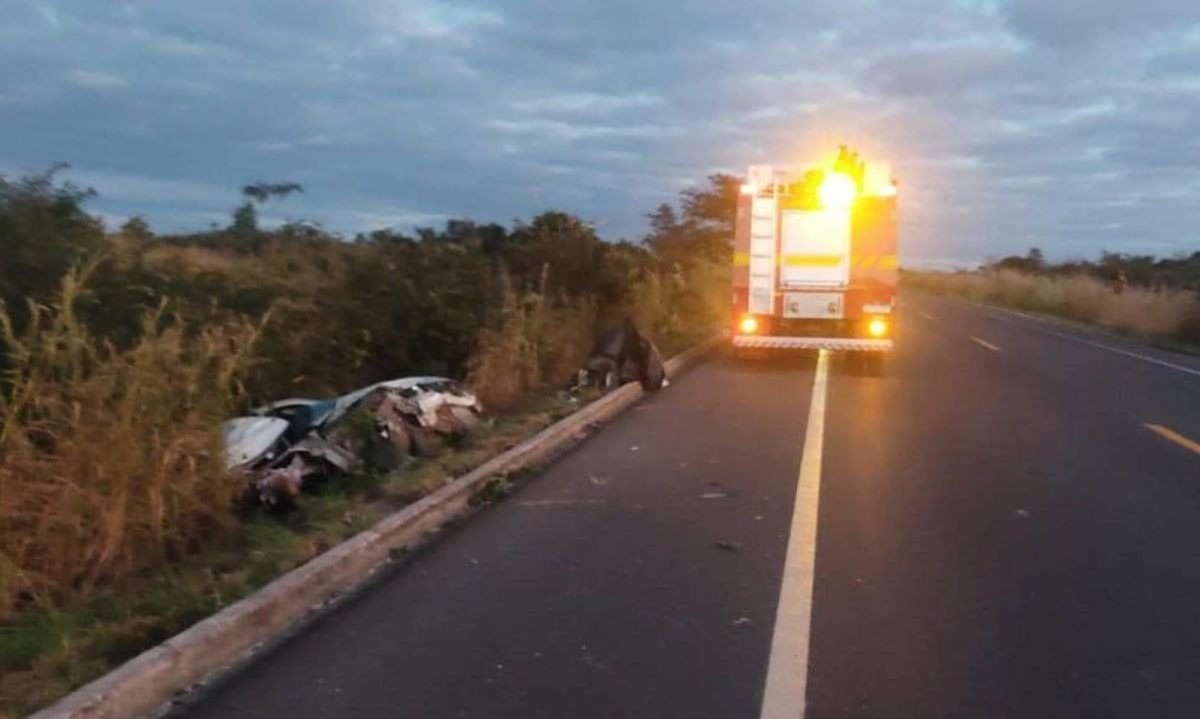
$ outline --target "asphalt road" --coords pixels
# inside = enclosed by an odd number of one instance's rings
[[[911,298],[905,303],[899,347],[885,378],[860,377],[833,361],[827,376],[818,487],[803,484],[800,471],[813,408],[814,356],[749,363],[713,359],[615,421],[504,502],[481,513],[367,591],[179,710],[190,717],[760,717],[769,667],[782,681],[771,684],[771,704],[796,717],[1178,717],[1200,715],[1200,445],[1200,378],[1200,361],[960,303]],[[796,500],[798,484],[819,492],[819,504]],[[800,638],[808,656],[780,651]]]

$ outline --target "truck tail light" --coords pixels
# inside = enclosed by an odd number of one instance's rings
[[[889,325],[886,319],[879,317],[874,317],[868,322],[867,329],[869,335],[874,338],[883,338],[887,336],[889,329]]]
[[[749,335],[757,333],[759,329],[759,322],[755,317],[748,315],[741,318],[738,326],[741,333]]]

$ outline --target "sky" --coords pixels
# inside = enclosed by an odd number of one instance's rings
[[[606,239],[639,239],[646,231],[645,214],[715,171],[742,173],[749,164],[803,165],[847,143],[891,167],[901,186],[903,260],[911,264],[964,264],[1040,246],[1051,259],[1097,256],[1103,250],[1164,255],[1200,251],[1200,3],[1195,0],[912,0],[807,2],[608,0],[203,0],[0,0],[0,174],[14,176],[70,162],[68,178],[98,190],[89,207],[112,225],[138,213],[157,231],[199,230],[228,221],[242,185],[256,181],[299,181],[306,191],[263,208],[266,221],[308,220],[344,234],[390,227],[404,231],[458,217],[506,223],[552,208],[581,215]]]

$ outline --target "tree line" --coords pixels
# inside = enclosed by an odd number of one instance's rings
[[[131,347],[141,333],[144,313],[156,307],[191,330],[244,318],[263,323],[255,362],[243,378],[248,399],[259,400],[289,395],[334,393],[399,374],[466,374],[483,330],[499,330],[516,302],[533,293],[554,307],[588,306],[588,332],[630,314],[644,317],[651,335],[670,346],[717,326],[728,298],[720,285],[726,280],[737,188],[736,178],[718,174],[650,214],[650,231],[639,242],[605,242],[579,216],[552,210],[510,225],[461,219],[409,233],[387,228],[343,238],[313,223],[291,222],[269,230],[258,225],[258,206],[303,189],[298,183],[254,183],[241,189],[244,202],[233,211],[228,226],[187,233],[157,234],[138,216],[111,232],[87,208],[96,191],[61,179],[63,167],[21,178],[0,177],[0,297],[18,334],[30,320],[30,306],[54,303],[63,277],[73,268],[85,268],[84,289],[74,308],[95,336],[117,347]],[[657,311],[647,314],[640,305],[655,302]]]
[[[1048,262],[1040,248],[1033,247],[1024,255],[1013,255],[987,262],[983,268],[994,271],[1011,270],[1023,273],[1056,277],[1087,276],[1109,283],[1116,282],[1121,277],[1131,285],[1156,290],[1183,290],[1200,293],[1200,251],[1165,258],[1153,256],[1104,251],[1098,260],[1069,260],[1058,262]]]

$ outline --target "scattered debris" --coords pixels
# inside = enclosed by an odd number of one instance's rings
[[[1027,509],[1022,508],[1015,511],[1016,515],[1024,519],[1029,518],[1031,515]]]
[[[748,617],[740,616],[732,624],[735,626],[751,623],[751,621]]]
[[[723,492],[707,492],[699,495],[699,499],[704,500],[720,499],[727,498],[729,495]]]
[[[589,479],[591,483],[599,486],[603,486],[609,483],[610,477],[603,475],[590,475]]]
[[[725,551],[734,552],[740,552],[742,548],[740,544],[732,542],[722,541],[718,541],[714,543],[714,547]]]

